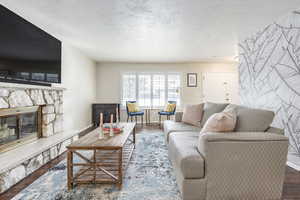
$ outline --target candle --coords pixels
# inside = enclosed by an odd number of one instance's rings
[[[100,117],[99,126],[100,127],[99,138],[100,139],[104,138],[103,129],[103,113],[100,113]]]
[[[113,124],[113,114],[111,114],[111,116],[110,123]]]
[[[109,135],[112,136],[114,135],[113,128],[113,114],[111,114],[111,119],[110,126],[110,130]]]
[[[99,125],[102,129],[103,123],[103,113],[100,113],[100,120]]]
[[[116,111],[116,122],[118,125],[119,121],[119,111],[117,106]]]

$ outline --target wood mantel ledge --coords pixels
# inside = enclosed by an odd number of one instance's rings
[[[0,82],[0,88],[11,88],[28,89],[34,89],[51,90],[58,90],[62,91],[67,89],[58,85],[60,84],[56,84],[52,86],[44,86],[34,85],[24,84],[10,83]]]

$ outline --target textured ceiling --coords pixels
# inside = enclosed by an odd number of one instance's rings
[[[300,0],[171,0],[0,0],[0,3],[61,40],[72,44],[80,49],[92,58],[98,61],[150,62],[187,62],[218,60],[232,60],[237,54],[237,42],[254,33],[264,26],[272,22],[281,15],[300,7]]]

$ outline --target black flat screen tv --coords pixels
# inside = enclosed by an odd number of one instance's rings
[[[0,82],[7,82],[38,85],[51,85],[51,83],[61,83],[61,42],[57,39],[47,33],[3,6],[0,4]]]

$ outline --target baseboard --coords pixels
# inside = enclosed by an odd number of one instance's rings
[[[290,167],[298,171],[300,171],[300,166],[288,161],[287,162],[286,164]]]
[[[87,126],[78,131],[78,136],[81,137],[88,133],[94,129],[94,124],[91,124]]]
[[[78,129],[78,133],[80,133],[94,126],[94,124],[89,124],[89,125],[79,130]]]

